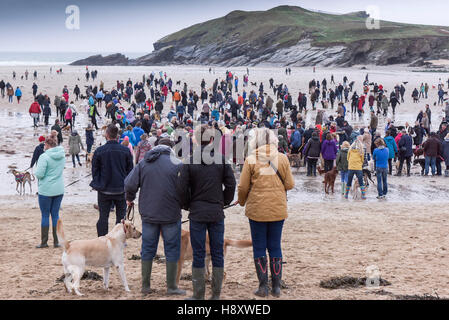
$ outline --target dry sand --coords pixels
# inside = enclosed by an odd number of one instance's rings
[[[285,224],[282,243],[285,262],[283,276],[287,288],[282,291],[282,299],[395,299],[394,295],[437,294],[441,297],[449,297],[449,256],[448,179],[441,177],[420,178],[418,168],[413,168],[414,177],[390,177],[390,193],[388,201],[378,202],[374,186],[369,190],[367,202],[351,200],[344,202],[339,194],[326,196],[322,192],[321,178],[306,178],[303,169],[295,174],[296,188],[289,193],[289,217]],[[32,79],[12,81],[12,69],[20,76],[27,68],[31,75],[35,68],[39,73],[39,91],[49,94],[52,100],[55,94],[60,94],[65,83],[72,92],[78,77],[84,89],[84,67],[63,67],[63,75],[48,75],[49,67],[0,67],[0,78],[23,87],[24,97],[21,104],[10,104],[0,98],[0,134],[3,138],[0,154],[1,178],[0,189],[0,299],[168,299],[165,295],[165,264],[156,262],[153,267],[152,286],[157,292],[145,298],[140,295],[140,261],[128,260],[132,255],[140,255],[141,240],[128,240],[125,268],[131,292],[124,291],[116,270],[112,270],[109,292],[104,290],[100,281],[86,280],[81,281],[81,290],[86,296],[81,298],[67,294],[62,283],[56,281],[63,273],[61,262],[62,248],[34,249],[40,240],[40,213],[36,195],[20,196],[16,194],[12,175],[5,174],[10,164],[22,169],[27,168],[38,136],[46,132],[46,128],[32,129],[32,120],[27,113],[30,103]],[[446,82],[448,76],[443,74],[413,73],[403,68],[376,68],[367,70],[351,69],[318,69],[314,75],[310,68],[293,68],[291,76],[286,76],[282,68],[250,68],[250,81],[264,82],[265,88],[269,88],[268,80],[272,75],[276,83],[287,83],[295,100],[299,89],[305,90],[311,77],[330,80],[330,74],[334,74],[337,83],[345,74],[356,83],[357,92],[368,71],[371,80],[381,83],[388,89],[400,82],[407,81],[406,103],[399,106],[395,121],[402,126],[405,120],[413,123],[419,110],[427,103],[431,104],[434,125],[439,124],[441,117],[441,107],[433,107],[437,90],[431,90],[431,97],[419,104],[413,104],[410,97],[412,89],[423,81],[436,86],[440,77]],[[64,174],[66,184],[81,178],[80,182],[66,189],[60,215],[65,224],[65,232],[68,240],[95,238],[98,213],[92,206],[96,201],[96,193],[88,189],[89,178],[84,178],[90,171],[84,167],[73,169],[69,157]],[[257,286],[257,282],[251,248],[243,249],[230,248],[225,260],[227,276],[222,295],[223,299],[256,299],[252,292]],[[365,288],[329,290],[319,287],[320,281],[339,276],[366,277],[366,268],[373,265],[379,268],[382,278],[389,281],[392,285],[375,289]],[[222,78],[225,68],[215,68],[215,74],[209,75],[207,67],[164,67],[171,79],[191,83],[197,91],[203,77],[209,87],[215,78]],[[141,80],[142,75],[162,68],[98,67],[100,79],[108,89],[118,80]],[[226,210],[226,238],[250,239],[249,226],[242,207]],[[80,115],[77,127],[84,140],[85,115]],[[191,293],[191,281],[181,280],[180,287]],[[233,68],[239,78],[243,78],[244,68]],[[357,126],[370,123],[367,115],[362,121],[355,120]],[[190,274],[191,261],[184,264],[184,274]],[[86,268],[101,275],[103,270],[97,268]],[[141,229],[140,217],[136,213],[136,225]],[[4,150],[14,150],[16,154],[7,154]],[[311,121],[314,114],[309,113],[307,120]],[[35,181],[32,192],[38,190]],[[378,294],[382,289],[390,294]],[[163,255],[162,243],[158,254]],[[210,283],[205,293],[210,294]],[[110,217],[110,230],[114,220]],[[341,190],[337,181],[336,190]],[[103,140],[99,135],[97,143]]]

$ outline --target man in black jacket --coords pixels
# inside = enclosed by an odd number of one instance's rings
[[[116,224],[120,222],[125,217],[126,207],[124,184],[124,180],[133,168],[133,158],[128,148],[119,144],[117,140],[118,136],[118,129],[115,125],[111,124],[106,128],[106,137],[107,143],[95,150],[92,161],[92,179],[90,186],[98,192],[98,205],[100,213],[99,219],[96,226],[98,236],[105,236],[108,232],[108,220],[111,207],[114,204],[116,208]]]
[[[60,121],[59,119],[55,119],[55,123],[51,128],[51,130],[54,130],[58,132],[57,139],[58,137],[58,145],[62,144],[63,140],[62,131],[60,126],[59,125]]]
[[[162,138],[156,147],[147,152],[143,161],[138,164],[125,179],[125,186],[126,198],[128,206],[132,206],[138,190],[140,189],[139,200],[139,210],[142,222],[142,247],[141,251],[142,293],[147,294],[151,292],[150,281],[153,260],[157,252],[159,238],[161,233],[164,243],[164,248],[166,260],[166,279],[168,295],[184,295],[186,291],[178,289],[176,282],[177,264],[180,256],[181,238],[181,208],[176,189],[178,173],[182,164],[175,156],[170,147],[174,144],[167,138]]]
[[[224,258],[223,254],[224,236],[224,214],[223,207],[230,204],[234,197],[236,183],[231,164],[226,164],[224,156],[219,155],[220,134],[206,125],[202,125],[195,133],[196,141],[200,144],[195,149],[193,154],[183,165],[179,177],[178,192],[183,208],[190,211],[189,217],[190,221],[190,238],[193,251],[192,276],[193,288],[193,299],[204,299],[205,291],[205,251],[206,231],[208,231],[213,270],[212,275],[212,299],[219,299],[223,277]]]
[[[41,136],[39,138],[39,145],[37,146],[36,147],[33,153],[33,156],[31,161],[30,168],[33,168],[34,164],[37,164],[38,158],[39,160],[40,155],[44,153],[44,147],[45,137]]]

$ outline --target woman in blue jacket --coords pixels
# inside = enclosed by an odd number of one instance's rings
[[[389,151],[388,164],[389,175],[392,175],[392,162],[398,152],[398,148],[396,143],[394,139],[391,135],[391,133],[388,129],[386,132],[386,136],[384,137],[384,141]]]
[[[121,139],[122,139],[126,136],[128,136],[129,140],[129,141],[134,148],[136,145],[136,138],[134,134],[132,126],[128,125],[127,127],[127,131],[126,131],[122,134]]]
[[[377,199],[384,199],[388,191],[387,178],[387,169],[389,157],[389,150],[386,145],[383,139],[380,138],[375,141],[376,148],[373,153],[373,158],[375,163],[377,180],[378,195]]]
[[[20,103],[20,100],[22,96],[22,92],[18,86],[15,91],[15,95],[17,99],[17,102]]]

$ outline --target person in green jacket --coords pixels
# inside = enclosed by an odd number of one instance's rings
[[[350,145],[348,141],[344,141],[341,146],[341,148],[337,155],[336,161],[337,169],[340,173],[341,175],[342,195],[344,195],[348,177],[348,162],[347,158],[348,152]]]
[[[41,244],[36,247],[39,248],[47,248],[49,225],[49,220],[50,214],[52,219],[52,226],[54,245],[55,248],[60,246],[58,240],[56,233],[56,227],[59,216],[59,211],[64,192],[63,172],[65,164],[65,152],[63,147],[58,145],[57,138],[53,136],[49,136],[45,139],[44,148],[45,152],[40,157],[37,166],[35,174],[38,180],[38,194],[39,206],[42,214],[41,225]]]

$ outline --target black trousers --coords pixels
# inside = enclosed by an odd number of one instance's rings
[[[324,168],[325,172],[328,172],[332,170],[334,166],[334,160],[324,160]]]
[[[316,167],[318,159],[310,159],[310,157],[307,161],[307,176],[316,176]]]
[[[404,161],[406,161],[407,171],[407,175],[411,174],[410,173],[411,163],[411,157],[400,157],[399,174],[402,174],[402,172]]]
[[[125,193],[116,195],[111,195],[105,194],[98,192],[99,219],[96,226],[97,228],[97,233],[99,237],[108,234],[108,223],[110,211],[112,206],[115,205],[116,209],[116,224],[120,223],[123,218],[124,220],[126,213],[126,206]]]

